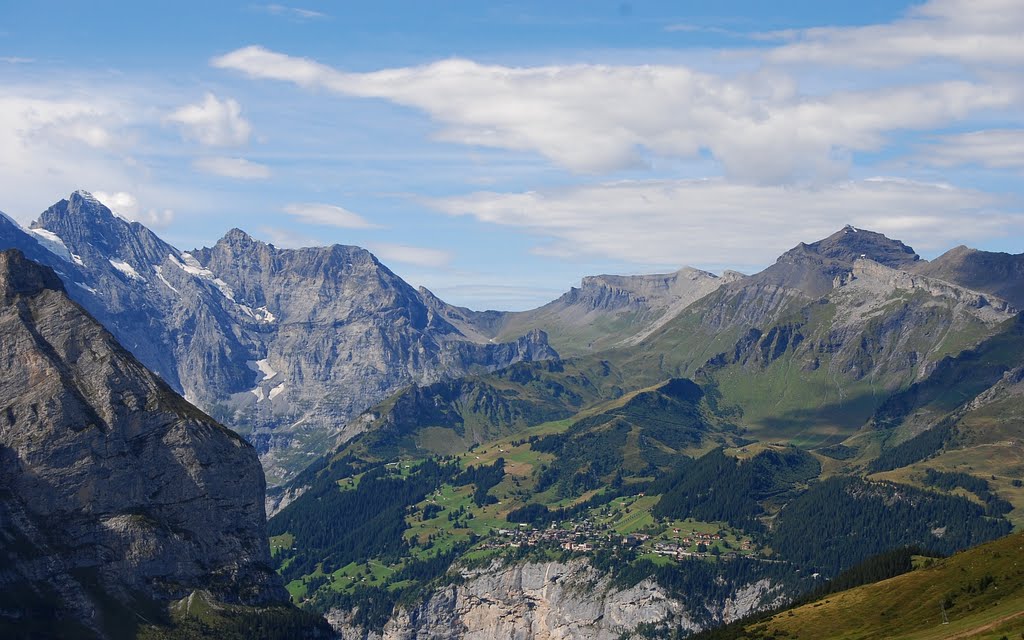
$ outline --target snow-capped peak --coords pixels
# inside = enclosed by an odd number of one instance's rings
[[[80,189],[75,191],[72,195],[77,195],[82,199],[92,203],[98,204],[102,204],[92,193],[85,190]]]

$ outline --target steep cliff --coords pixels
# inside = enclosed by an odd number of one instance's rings
[[[638,637],[641,629],[657,630],[666,635],[673,630],[685,633],[697,631],[713,623],[729,622],[781,601],[780,589],[765,579],[741,585],[720,601],[709,601],[703,609],[694,611],[649,578],[627,587],[616,585],[608,574],[597,571],[584,559],[563,562],[508,564],[495,563],[485,568],[461,570],[461,582],[437,590],[418,606],[400,610],[379,632],[354,624],[353,612],[331,611],[327,619],[344,640],[410,640],[421,638],[481,640],[493,638],[556,640],[610,640]]]
[[[57,274],[12,250],[0,253],[0,435],[0,552],[5,560],[0,567],[0,625],[16,637],[32,629],[54,633],[119,635],[143,621],[158,622],[167,604],[201,590],[216,602],[250,605],[284,604],[288,596],[270,567],[264,520],[264,478],[254,449],[241,438],[184,401],[118,344],[112,336],[68,297]]]
[[[914,265],[914,270],[922,275],[943,280],[1003,298],[1019,308],[1024,308],[1024,254],[1012,254],[982,251],[961,245],[947,252],[930,262],[924,262]]]
[[[542,329],[550,335],[553,346],[564,356],[590,353],[627,344],[636,344],[665,324],[693,303],[726,284],[743,277],[735,272],[727,272],[720,276],[688,266],[672,273],[628,276],[602,275],[584,277],[579,288],[574,288],[548,304],[530,311],[503,313],[497,319],[483,313],[466,316],[497,339],[507,339],[536,328]]]
[[[531,331],[501,344],[438,311],[453,309],[424,292],[416,291],[364,249],[340,245],[293,250],[277,249],[234,228],[212,247],[187,253],[168,244],[143,225],[120,218],[88,193],[79,190],[42,213],[31,229],[23,230],[7,219],[0,220],[0,248],[20,248],[57,271],[71,296],[110,330],[129,351],[186,398],[245,436],[259,451],[271,483],[286,479],[341,435],[339,429],[360,412],[410,384],[427,384],[471,373],[491,371],[519,361],[556,357],[543,332]]]

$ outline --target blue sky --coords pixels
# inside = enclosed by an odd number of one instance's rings
[[[587,274],[668,271],[682,266],[755,272],[798,241],[813,241],[849,223],[905,240],[928,258],[959,244],[1018,253],[1024,236],[1024,37],[1024,3],[1014,0],[827,3],[797,2],[506,2],[94,3],[46,1],[0,5],[0,208],[24,223],[76,188],[91,190],[123,216],[139,220],[182,249],[212,244],[233,226],[280,246],[339,243],[364,245],[411,283],[426,286],[448,301],[476,308],[526,309],[552,299]]]

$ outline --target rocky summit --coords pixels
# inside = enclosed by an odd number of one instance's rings
[[[235,228],[212,247],[186,252],[171,246],[141,224],[120,218],[86,191],[77,191],[44,211],[27,231],[6,219],[0,221],[0,248],[20,248],[53,268],[66,284],[69,295],[97,318],[138,359],[189,400],[244,435],[258,449],[271,483],[281,482],[306,465],[313,456],[351,432],[343,429],[356,415],[404,387],[499,369],[515,362],[556,357],[543,331],[527,328],[521,335],[500,343],[457,320],[458,309],[408,285],[363,248],[339,245],[291,250],[261,242]]]
[[[169,603],[201,593],[205,599],[233,605],[285,604],[287,595],[272,570],[265,532],[264,479],[255,450],[240,437],[189,404],[117,343],[113,336],[70,299],[56,273],[30,261],[17,250],[0,253],[0,418],[0,632],[58,637],[125,636],[135,625],[162,620]]]

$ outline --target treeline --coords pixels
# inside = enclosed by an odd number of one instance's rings
[[[471,465],[454,479],[454,484],[458,486],[471,484],[475,486],[473,500],[476,506],[480,507],[497,502],[497,498],[489,494],[489,490],[501,482],[505,474],[504,468],[505,462],[503,458],[499,458],[490,466],[481,465],[477,467]]]
[[[800,603],[810,602],[835,593],[851,589],[863,585],[882,581],[912,571],[914,556],[922,556],[937,557],[941,554],[916,546],[910,546],[887,551],[870,557],[851,568],[844,571],[821,587],[800,598]]]
[[[746,460],[740,460],[726,455],[722,449],[716,449],[695,460],[683,460],[677,471],[652,483],[649,489],[650,493],[661,493],[662,497],[652,510],[653,516],[676,519],[692,518],[703,521],[725,521],[734,527],[753,532],[763,531],[763,527],[758,518],[764,511],[759,501],[793,490],[794,485],[814,479],[820,472],[820,465],[813,456],[798,448],[789,448],[781,452],[769,448]]]
[[[973,493],[986,504],[986,513],[991,516],[1002,516],[1013,510],[1013,505],[992,492],[988,481],[962,472],[944,472],[929,468],[925,470],[924,483],[946,491],[951,491],[957,487],[962,488]]]
[[[615,472],[626,473],[626,448],[636,447],[642,464],[637,467],[635,455],[630,463],[634,475],[650,476],[663,472],[672,466],[680,454],[674,452],[700,445],[709,426],[699,405],[703,392],[699,386],[687,379],[673,379],[658,389],[637,394],[622,406],[577,420],[566,432],[529,440],[534,451],[553,454],[557,458],[539,475],[537,491],[542,492],[554,486],[561,497],[575,496],[604,485]]]
[[[454,478],[459,472],[458,464],[429,459],[418,466],[406,477],[390,477],[382,465],[366,471],[355,488],[343,491],[328,476],[321,476],[313,487],[268,522],[268,535],[273,536],[290,532],[296,539],[295,548],[278,553],[275,559],[286,582],[314,572],[321,562],[323,573],[330,573],[350,563],[381,556],[398,558],[408,549],[402,534],[407,527],[405,520],[405,508],[424,499],[426,495]]]
[[[187,616],[170,626],[155,626],[142,628],[138,632],[139,640],[199,640],[205,638],[216,638],[226,640],[248,640],[254,638],[269,640],[331,639],[335,634],[329,625],[320,614],[285,606],[274,606],[261,608],[253,607],[244,611],[221,609],[200,617]]]
[[[626,489],[621,484],[609,487],[606,491],[593,496],[587,500],[572,506],[553,509],[538,503],[530,503],[519,508],[511,510],[506,516],[506,520],[511,523],[526,523],[541,528],[552,523],[568,520],[579,516],[596,507],[604,506],[619,497],[645,491],[647,487],[647,483],[633,483]]]
[[[753,640],[773,638],[754,626],[775,616],[780,612],[819,600],[829,595],[867,584],[871,584],[913,571],[913,557],[917,555],[936,555],[932,552],[923,550],[917,547],[903,547],[871,557],[822,585],[809,591],[804,595],[784,605],[756,612],[725,625],[708,629],[690,636],[690,640]]]
[[[869,472],[874,473],[891,470],[903,467],[925,459],[940,451],[953,434],[953,420],[947,417],[940,424],[917,435],[890,449],[883,451],[881,455],[869,465]]]
[[[962,497],[938,494],[902,485],[867,482],[856,478],[836,477],[819,483],[787,505],[778,516],[770,545],[781,557],[828,576],[834,576],[868,558],[896,547],[917,545],[946,555],[1010,533],[1011,525],[1004,519],[986,517],[982,507]]]
[[[712,562],[696,559],[684,560],[674,564],[657,564],[646,559],[623,563],[614,551],[603,551],[596,554],[591,563],[600,571],[610,573],[617,588],[629,588],[649,578],[665,589],[669,596],[681,601],[696,622],[707,625],[722,622],[710,614],[711,609],[721,609],[727,601],[734,597],[737,590],[767,579],[774,590],[773,599],[781,595],[790,597],[809,588],[812,583],[810,577],[795,570],[794,566],[780,562],[769,563],[741,557],[728,561]]]
[[[381,586],[360,586],[352,593],[344,593],[328,589],[319,590],[313,597],[313,604],[318,610],[341,609],[353,612],[353,623],[373,631],[380,632],[398,605],[410,606],[415,604],[437,586],[436,581],[447,573],[453,562],[475,543],[475,538],[467,542],[456,544],[447,552],[422,560],[412,560],[388,579],[387,583]],[[395,587],[407,582],[404,586]]]

